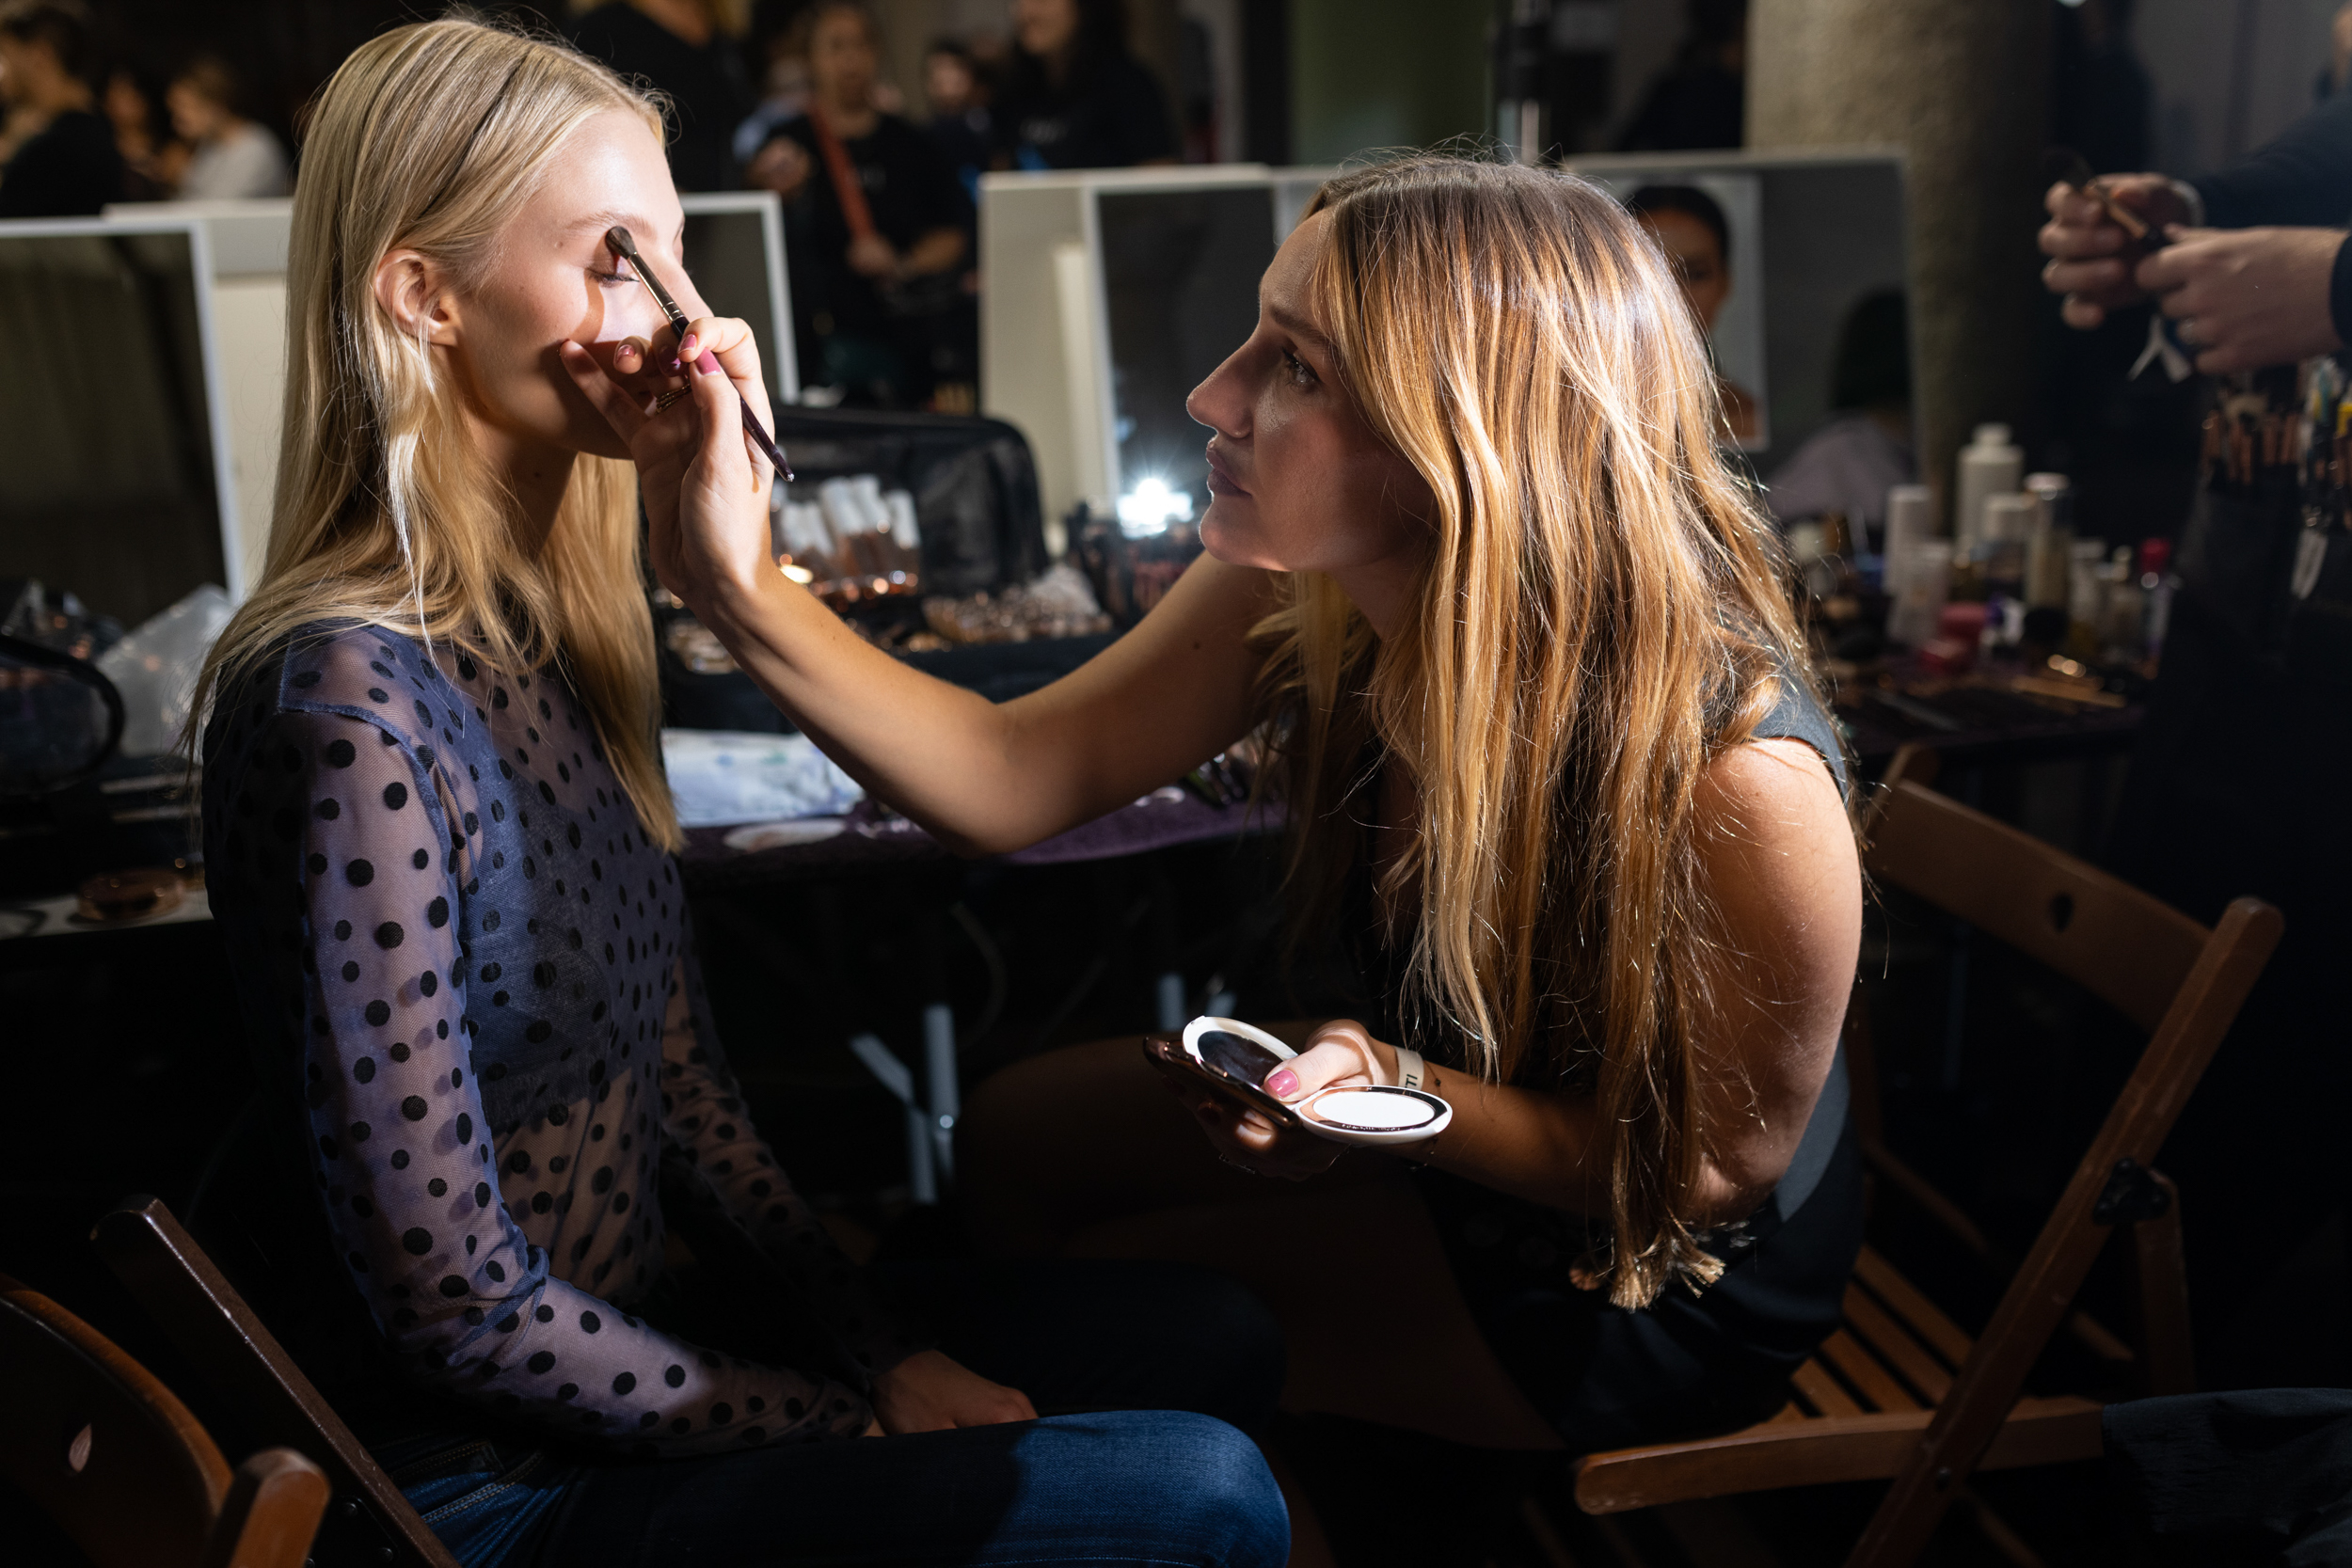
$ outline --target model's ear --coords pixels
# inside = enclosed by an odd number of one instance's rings
[[[439,268],[418,249],[401,248],[389,252],[378,264],[373,281],[376,299],[405,337],[442,346],[452,346],[458,341],[458,314]]]

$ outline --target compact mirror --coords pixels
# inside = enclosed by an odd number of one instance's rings
[[[1444,1100],[1423,1091],[1394,1086],[1359,1085],[1330,1087],[1293,1105],[1301,1125],[1316,1134],[1342,1143],[1370,1146],[1416,1142],[1436,1135],[1451,1122],[1452,1109]],[[1238,1020],[1202,1016],[1188,1023],[1183,1035],[1185,1052],[1212,1072],[1254,1086],[1297,1053],[1274,1036]]]

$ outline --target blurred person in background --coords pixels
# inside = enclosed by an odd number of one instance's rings
[[[201,200],[276,198],[290,194],[292,185],[288,159],[274,134],[244,114],[246,104],[240,80],[217,55],[199,55],[175,75],[165,96],[173,130],[194,149],[176,191],[182,199]]]
[[[1866,295],[1851,309],[1841,325],[1833,360],[1830,417],[1771,478],[1765,500],[1782,523],[1836,513],[1854,526],[1857,546],[1867,537],[1874,550],[1883,536],[1889,488],[1917,481],[1906,307],[1901,292],[1885,291]]]
[[[1636,190],[1625,203],[1663,251],[1696,317],[1712,356],[1714,325],[1732,293],[1731,241],[1727,218],[1719,203],[1699,187],[1683,185],[1648,185]],[[1736,441],[1743,445],[1756,438],[1761,427],[1755,396],[1719,372],[1717,377],[1724,416]]]
[[[117,148],[124,165],[125,200],[157,200],[170,198],[186,168],[191,152],[187,145],[172,135],[170,124],[161,112],[162,92],[139,71],[128,66],[118,66],[108,76],[103,98],[103,113],[114,128]]]
[[[734,135],[755,107],[754,92],[735,40],[722,26],[712,0],[609,0],[578,19],[572,40],[582,52],[610,65],[625,78],[638,78],[668,98],[671,133],[666,152],[675,182],[679,191],[714,191],[739,188]]]
[[[94,216],[105,204],[124,198],[123,167],[110,125],[96,110],[96,50],[88,22],[78,8],[46,0],[18,0],[0,8],[0,93],[9,104],[8,129],[18,139],[0,177],[0,217]]]
[[[795,51],[806,60],[810,91],[806,113],[782,126],[748,165],[748,180],[785,198],[794,266],[792,291],[804,386],[841,388],[850,402],[881,406],[912,406],[929,402],[940,381],[967,384],[977,378],[977,311],[962,281],[970,252],[971,206],[952,168],[924,131],[875,105],[880,50],[872,15],[854,0],[820,0],[799,17]]]
[[[0,8],[0,96],[8,96],[10,131],[19,140],[0,175],[0,218],[70,218],[93,215],[108,203],[122,200],[122,155],[116,151],[116,132],[97,111],[97,48],[82,10],[47,0],[23,0]]]
[[[1688,30],[1675,64],[1653,83],[1639,110],[1619,136],[1618,151],[1634,151],[1734,148],[1744,145],[1744,79],[1746,54],[1747,0],[1690,0]]]
[[[925,129],[965,187],[968,198],[977,205],[979,176],[990,165],[993,137],[993,121],[989,104],[990,95],[978,64],[968,46],[960,40],[946,38],[933,40],[924,60],[924,92],[930,117]]]
[[[1136,166],[1177,162],[1178,146],[1165,92],[1157,80],[1132,55],[1127,45],[1127,18],[1123,0],[1013,0],[1011,11],[1015,45],[1005,86],[994,111],[1000,166],[1026,169]]]

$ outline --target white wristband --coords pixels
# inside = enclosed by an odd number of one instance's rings
[[[1422,1087],[1425,1073],[1423,1058],[1420,1053],[1406,1047],[1394,1047],[1396,1061],[1396,1085],[1418,1090]]]

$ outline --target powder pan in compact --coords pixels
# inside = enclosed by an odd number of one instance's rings
[[[1305,1129],[1331,1141],[1368,1146],[1418,1142],[1435,1135],[1450,1124],[1452,1110],[1445,1101],[1423,1091],[1386,1085],[1345,1085],[1326,1089],[1290,1106]],[[1200,1016],[1186,1025],[1183,1038],[1187,1054],[1220,1076],[1257,1086],[1272,1071],[1297,1053],[1273,1035],[1238,1020]]]
[[[1343,1085],[1325,1089],[1297,1103],[1303,1125],[1319,1135],[1343,1143],[1372,1146],[1417,1142],[1435,1136],[1450,1124],[1453,1110],[1445,1101],[1424,1091],[1391,1085]]]

